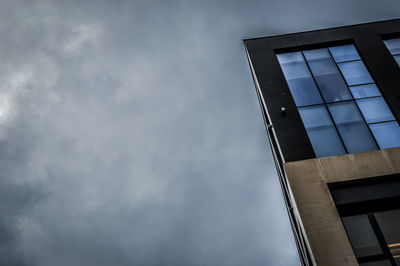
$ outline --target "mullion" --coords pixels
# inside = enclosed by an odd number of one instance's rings
[[[301,53],[308,69],[317,88],[318,92],[319,92],[324,103],[323,104],[333,124],[344,149],[347,154],[349,153],[349,152],[339,131],[337,126],[329,109],[327,105],[327,103],[322,93],[311,69],[307,60],[304,55],[303,51],[301,51]]]
[[[350,100],[334,101],[321,103],[306,105],[298,106],[298,108],[309,107],[320,105],[325,105],[338,103],[345,102],[352,102],[350,101],[354,102],[356,100],[354,99],[348,99]],[[382,97],[380,96],[371,96],[368,98],[378,97]],[[365,98],[361,98],[359,99],[363,99]]]
[[[384,236],[381,230],[374,214],[372,213],[368,213],[367,216],[373,230],[378,241],[383,252],[387,257],[387,258],[391,263],[394,266],[396,266],[396,262],[395,262],[390,250],[390,249],[388,246]]]
[[[387,121],[382,121],[370,123],[367,125],[381,124],[382,123],[397,122],[397,120],[385,120]]]
[[[374,82],[366,82],[368,83],[363,83],[355,85],[347,86],[350,88],[360,86],[368,85],[375,84]],[[356,61],[360,61],[362,60],[358,60]],[[346,83],[347,85],[347,82]]]
[[[361,59],[355,59],[343,61],[337,62],[335,60],[331,53],[332,52],[328,49],[330,54],[332,58],[336,64],[341,63],[346,63],[350,62],[361,61]]]
[[[355,101],[356,101],[360,99],[364,99],[377,98],[381,97],[382,99],[382,96],[380,95],[376,96],[371,96],[356,98]]]
[[[319,104],[314,104],[299,106],[297,107],[298,109],[301,108],[311,107],[321,105],[326,105],[323,103],[317,103]]]
[[[380,148],[379,144],[378,143],[373,134],[373,133],[367,123],[364,116],[359,107],[356,101],[354,100],[356,103],[356,107],[358,110],[364,122],[367,127],[369,132],[370,132],[371,136],[375,143],[378,148]],[[335,63],[338,69],[341,76],[348,88],[350,87],[346,80],[345,79],[343,75],[343,74],[338,66],[339,63]],[[364,64],[365,63],[361,60],[354,60],[356,61],[360,61]],[[364,85],[362,84],[357,84],[357,86]],[[367,83],[370,84],[375,84],[375,82],[373,83]],[[353,95],[351,93],[351,95],[353,98],[354,99]],[[328,48],[329,54],[330,52]],[[370,75],[369,71],[368,72]]]

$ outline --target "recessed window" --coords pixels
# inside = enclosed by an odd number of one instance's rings
[[[301,117],[314,150],[317,157],[322,157],[375,150],[400,146],[400,128],[391,111],[366,67],[360,57],[354,45],[344,45],[318,49],[276,54],[292,95]],[[390,50],[400,54],[400,39],[396,41],[390,40]]]
[[[354,252],[360,265],[389,265],[393,266],[400,265],[400,233],[399,229],[400,221],[400,182],[399,175],[390,175],[377,178],[369,178],[357,181],[342,182],[329,184],[331,194],[341,218]]]
[[[400,66],[400,38],[398,38],[394,39],[384,40],[384,42],[389,51],[393,56],[399,66]]]
[[[374,212],[361,215],[342,217],[342,220],[356,256],[358,259],[361,265],[400,265],[400,233],[397,226],[400,224],[400,210],[389,210],[391,211]]]

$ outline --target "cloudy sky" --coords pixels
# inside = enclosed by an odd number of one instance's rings
[[[54,1],[0,0],[0,265],[64,266],[143,265],[227,265],[300,265],[267,140],[262,118],[242,42],[244,38],[278,34],[359,23],[400,17],[400,2],[396,0],[311,0],[213,0]]]

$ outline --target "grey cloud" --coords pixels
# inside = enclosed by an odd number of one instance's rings
[[[296,248],[288,221],[242,43],[243,38],[363,22],[399,16],[399,3],[390,0],[367,4],[363,1],[329,1],[325,3],[286,1],[2,1],[0,8],[0,33],[2,37],[0,52],[0,98],[5,100],[0,102],[0,127],[0,218],[0,265],[289,265],[299,265]]]

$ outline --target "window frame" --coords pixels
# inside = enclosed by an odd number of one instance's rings
[[[340,149],[335,152],[330,154],[325,151],[321,153],[321,149],[315,146],[317,144],[310,135],[307,125],[303,124],[314,150],[316,157],[322,157],[348,154],[358,152],[370,151],[387,148],[382,146],[375,133],[371,128],[376,124],[391,123],[397,123],[398,127],[400,124],[395,118],[393,110],[387,102],[373,75],[367,67],[357,45],[350,40],[346,40],[346,44],[324,46],[320,43],[318,48],[299,49],[295,50],[292,48],[288,51],[283,50],[276,53],[281,72],[285,79],[291,95],[299,113],[301,113],[301,109],[305,109],[309,107],[324,106],[333,124],[342,147],[346,153],[339,152]],[[322,102],[306,104],[297,102],[293,89],[289,83],[289,78],[287,75],[287,70],[284,60],[284,56],[293,53],[297,53],[301,58],[301,63],[307,67],[307,73],[313,81],[313,85],[319,94]],[[339,75],[341,84],[345,85],[346,91],[351,98],[347,99],[342,99],[333,101],[326,98],[326,92],[323,91],[317,75],[311,66],[312,62],[307,54],[315,52],[323,48],[322,54],[327,53],[326,59],[330,61],[331,67],[335,69],[335,73]],[[348,102],[355,106],[357,115],[360,115],[361,129],[366,133],[364,147],[355,147],[353,142],[344,135],[332,112],[331,107],[337,104]],[[361,106],[372,100],[376,100],[381,102],[382,107],[388,107],[388,113],[391,117],[389,120],[385,119],[374,121],[368,121],[367,113],[363,112],[366,110]],[[341,66],[350,63],[359,63],[368,75],[369,82],[350,84]],[[344,60],[336,60],[332,50],[338,47],[347,46],[350,45],[355,49],[356,57],[352,59]],[[354,96],[352,88],[362,86],[369,86],[373,86],[377,89],[378,95],[359,97]],[[301,119],[304,124],[303,118]]]
[[[400,174],[393,174],[389,175],[334,183],[328,183],[329,189],[343,224],[345,230],[354,251],[356,253],[348,231],[342,218],[360,215],[366,215],[377,240],[382,251],[382,254],[371,255],[356,257],[359,263],[373,262],[383,260],[388,260],[392,265],[397,266],[395,260],[376,218],[375,213],[394,210],[400,211],[400,182]]]

